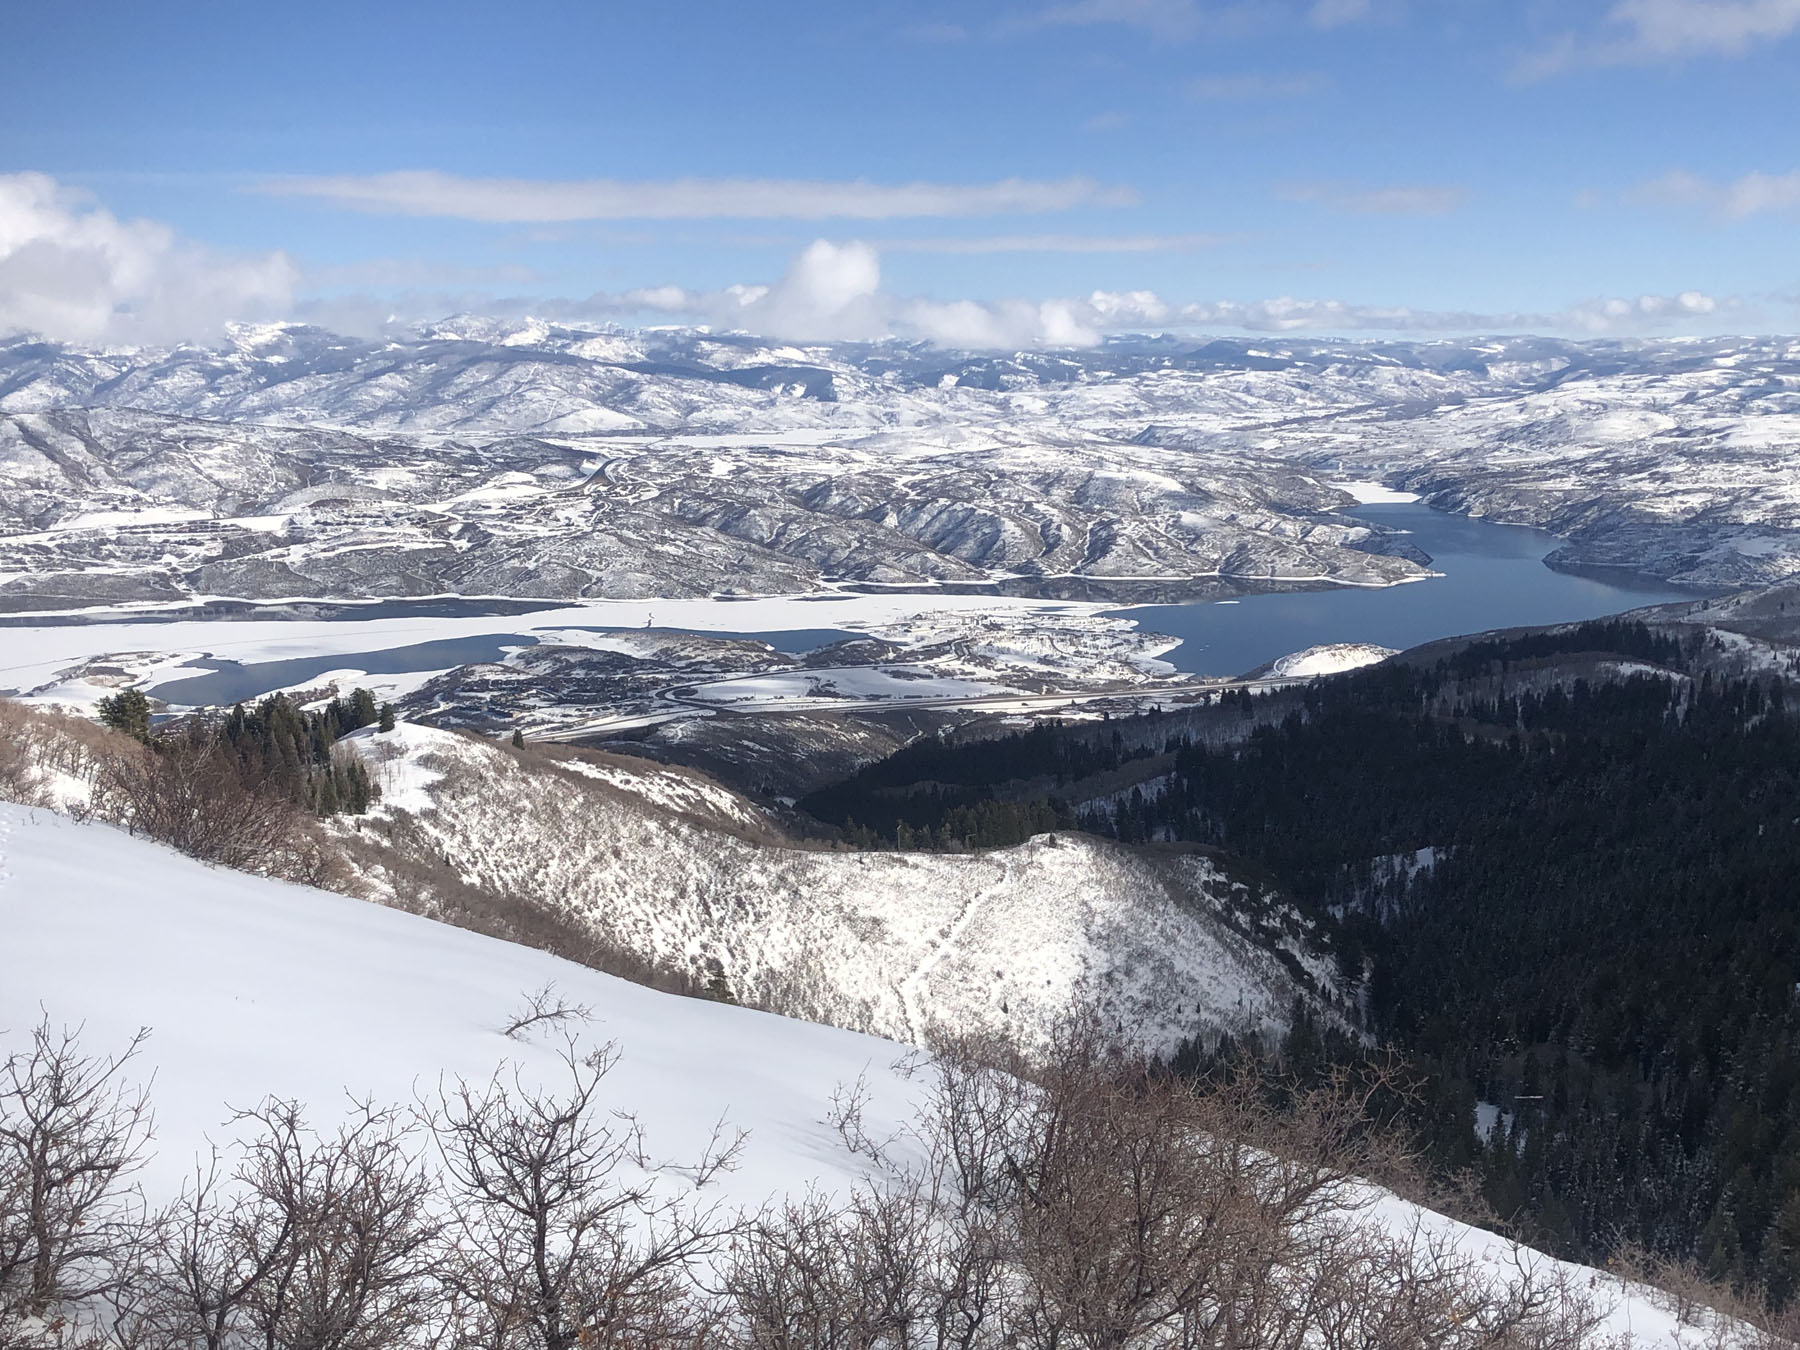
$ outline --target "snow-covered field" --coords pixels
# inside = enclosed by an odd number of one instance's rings
[[[153,1085],[157,1153],[143,1180],[153,1199],[172,1195],[210,1144],[229,1141],[231,1111],[274,1095],[301,1100],[317,1125],[330,1126],[358,1099],[404,1103],[458,1075],[481,1080],[508,1061],[529,1081],[545,1081],[558,1067],[549,1047],[500,1034],[526,993],[550,983],[595,1014],[587,1039],[615,1041],[621,1058],[606,1082],[605,1106],[637,1115],[651,1159],[692,1158],[720,1119],[750,1131],[739,1168],[716,1183],[729,1203],[755,1207],[773,1196],[840,1190],[863,1173],[828,1122],[833,1092],[860,1079],[866,1084],[865,1127],[875,1137],[895,1131],[908,1118],[917,1084],[895,1071],[899,1048],[891,1043],[737,1008],[658,994],[528,950],[343,897],[212,869],[108,827],[16,806],[0,806],[0,930],[6,940],[0,1023],[12,1038],[46,1012],[58,1024],[80,1027],[88,1050],[117,1051],[142,1026],[152,1030],[135,1070]],[[1568,1268],[1574,1280],[1612,1308],[1605,1330],[1643,1349],[1706,1345],[1701,1328],[1679,1326],[1650,1293],[1596,1272]],[[1504,1277],[1515,1251],[1499,1239],[1388,1197],[1374,1211],[1397,1232],[1442,1233]],[[686,1179],[666,1173],[658,1184],[679,1190]],[[1548,1259],[1526,1253],[1522,1259],[1550,1270]]]

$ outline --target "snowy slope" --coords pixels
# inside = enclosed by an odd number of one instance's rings
[[[104,825],[80,824],[46,811],[0,804],[0,922],[7,971],[0,981],[0,1027],[15,1035],[38,1020],[40,1007],[59,1023],[84,1024],[83,1041],[92,1051],[118,1050],[140,1026],[152,1028],[143,1069],[153,1070],[158,1150],[153,1186],[165,1192],[178,1185],[207,1138],[221,1139],[228,1112],[274,1094],[300,1099],[322,1120],[334,1119],[349,1097],[408,1103],[445,1074],[484,1078],[508,1059],[549,1081],[559,1066],[549,1044],[508,1039],[499,1032],[529,992],[552,980],[570,998],[596,1010],[590,1041],[616,1040],[624,1054],[609,1080],[613,1106],[639,1111],[660,1157],[695,1157],[721,1113],[755,1133],[733,1187],[747,1204],[816,1176],[851,1176],[850,1160],[824,1123],[832,1089],[869,1071],[879,1119],[900,1120],[910,1097],[891,1069],[905,1048],[834,1029],[662,994],[545,955],[362,901],[209,867]]]
[[[565,994],[595,1010],[594,1037],[616,1040],[623,1057],[607,1081],[609,1106],[637,1113],[651,1158],[692,1157],[720,1116],[751,1131],[740,1168],[721,1182],[726,1201],[749,1206],[817,1184],[829,1191],[849,1183],[860,1170],[825,1121],[834,1089],[867,1076],[869,1133],[884,1134],[906,1118],[914,1087],[895,1072],[892,1044],[727,1006],[657,994],[533,952],[354,900],[212,869],[112,829],[15,806],[0,806],[0,932],[6,940],[0,1026],[16,1034],[47,1010],[58,1022],[83,1025],[84,1045],[97,1051],[119,1048],[142,1025],[154,1029],[139,1068],[154,1079],[158,1152],[143,1180],[153,1199],[172,1194],[209,1140],[223,1142],[228,1110],[276,1094],[305,1101],[316,1124],[330,1125],[354,1096],[404,1102],[448,1074],[484,1078],[503,1061],[517,1062],[528,1080],[556,1070],[549,1050],[502,1037],[497,1029],[525,992],[553,979]],[[1633,1334],[1639,1347],[1701,1346],[1699,1332],[1681,1328],[1643,1292],[1577,1269],[1614,1306],[1607,1331]],[[1376,1212],[1398,1231],[1442,1232],[1504,1271],[1512,1249],[1498,1239],[1388,1197]]]
[[[620,757],[568,763],[404,723],[393,733],[359,732],[352,738],[384,790],[376,812],[416,815],[419,829],[398,831],[393,845],[379,827],[354,832],[363,869],[379,895],[388,865],[419,857],[445,860],[470,883],[557,916],[660,968],[685,971],[702,984],[712,970],[743,1001],[896,1039],[919,1041],[937,1021],[963,1029],[992,1026],[1029,1042],[1080,991],[1092,997],[1142,1044],[1160,1052],[1199,1032],[1282,1033],[1296,995],[1330,1008],[1346,1007],[1331,958],[1307,943],[1308,925],[1281,907],[1263,935],[1232,914],[1253,895],[1198,855],[1155,858],[1083,836],[1044,835],[1016,848],[965,854],[836,851],[787,845],[744,799],[694,775]]]

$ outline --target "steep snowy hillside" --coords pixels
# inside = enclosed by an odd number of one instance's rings
[[[405,816],[404,829],[356,828],[350,838],[370,883],[409,907],[431,907],[403,889],[420,860],[444,864],[481,890],[576,925],[603,945],[752,1003],[863,1031],[917,1042],[936,1024],[955,1029],[996,1028],[1030,1041],[1080,992],[1090,996],[1139,1043],[1160,1052],[1197,1033],[1281,1033],[1297,996],[1328,1010],[1348,1008],[1333,961],[1299,917],[1192,854],[1149,855],[1079,836],[1045,835],[1019,847],[972,854],[852,852],[791,846],[744,800],[697,776],[619,757],[519,755],[471,738],[404,724],[393,733],[357,733],[353,741],[384,788],[378,813]]]
[[[304,1102],[314,1123],[328,1128],[358,1101],[409,1102],[448,1075],[482,1079],[509,1060],[528,1084],[552,1079],[559,1063],[545,1045],[500,1034],[526,992],[550,982],[594,1013],[587,1039],[615,1041],[621,1058],[605,1082],[605,1107],[636,1114],[650,1160],[694,1157],[719,1118],[749,1131],[738,1169],[714,1182],[726,1203],[754,1207],[775,1196],[845,1189],[867,1165],[848,1152],[826,1121],[838,1087],[865,1081],[864,1128],[882,1138],[907,1120],[919,1083],[897,1074],[892,1044],[712,1003],[659,995],[542,955],[363,902],[211,869],[109,828],[0,805],[0,932],[6,936],[6,977],[0,981],[0,1028],[30,1027],[45,1009],[56,1025],[81,1025],[84,1045],[97,1053],[121,1048],[141,1026],[152,1031],[136,1069],[154,1079],[155,1155],[142,1180],[153,1201],[173,1196],[211,1144],[229,1141],[231,1109],[275,1095]],[[1706,1326],[1681,1326],[1648,1290],[1548,1260],[1389,1197],[1371,1212],[1397,1234],[1442,1238],[1505,1280],[1521,1269],[1564,1270],[1574,1287],[1595,1293],[1609,1314],[1587,1345],[1630,1333],[1637,1347],[1706,1346]],[[679,1192],[688,1180],[673,1168],[656,1167],[660,1187]]]
[[[405,1103],[445,1074],[484,1078],[502,1061],[519,1062],[533,1079],[556,1073],[555,1036],[519,1040],[501,1034],[531,992],[553,982],[570,1000],[595,1010],[588,1041],[616,1040],[623,1054],[609,1081],[614,1106],[639,1112],[660,1157],[695,1157],[721,1114],[754,1132],[743,1166],[729,1184],[746,1204],[818,1177],[847,1178],[855,1161],[835,1150],[825,1120],[833,1088],[869,1073],[876,1119],[894,1122],[907,1110],[908,1088],[891,1070],[905,1048],[804,1022],[662,994],[545,955],[362,901],[206,866],[107,826],[77,823],[47,811],[0,805],[0,932],[5,933],[6,975],[0,982],[0,1027],[17,1034],[47,1013],[58,1024],[83,1025],[84,1044],[99,1052],[119,1049],[140,1026],[152,1029],[143,1069],[154,1070],[158,1149],[153,1189],[172,1193],[233,1112],[272,1094],[298,1099],[328,1122],[353,1098]]]

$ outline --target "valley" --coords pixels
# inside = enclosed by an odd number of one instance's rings
[[[1454,993],[1460,970],[1499,960],[1608,971],[1582,920],[1589,893],[1524,880],[1532,841],[1505,834],[1550,788],[1574,802],[1620,794],[1623,776],[1558,779],[1568,699],[1602,711],[1584,754],[1627,756],[1605,729],[1642,714],[1674,740],[1749,714],[1784,746],[1779,689],[1800,667],[1789,603],[1800,556],[1787,436],[1800,388],[1783,343],[1178,343],[1145,337],[1064,355],[969,356],[892,343],[792,347],[697,331],[643,332],[442,324],[380,348],[294,325],[242,329],[215,351],[115,352],[0,345],[0,783],[110,857],[116,826],[410,921],[428,921],[663,992],[642,996],[757,1010],[897,1047],[976,1041],[1048,1054],[1072,1008],[1086,1009],[1116,1048],[1199,1082],[1249,1057],[1321,1083],[1393,1051],[1417,1055],[1435,1076],[1394,1115],[1441,1171],[1474,1168],[1483,1222],[1598,1262],[1619,1236],[1702,1254],[1708,1270],[1781,1296],[1795,1277],[1780,1236],[1790,1187],[1766,1148],[1725,1137],[1717,1103],[1748,1091],[1714,1058],[1683,1100],[1711,1116],[1689,1136],[1663,1112],[1613,1155],[1624,1189],[1597,1181],[1587,1155],[1630,1109],[1617,1045],[1584,1042],[1576,1068],[1560,1061],[1575,1013],[1528,978],[1495,974],[1540,1020],[1500,1031],[1516,1050],[1468,1049],[1394,985],[1396,970],[1485,1026],[1506,1010]],[[1649,1154],[1683,1158],[1682,1227],[1640,1222],[1632,1206],[1668,1181]],[[271,833],[260,854],[207,833],[210,810]],[[1490,910],[1521,910],[1565,947],[1536,951]],[[1772,928],[1746,982],[1772,988],[1788,948]],[[1556,1108],[1510,1109],[1548,1074],[1561,1086]],[[1511,843],[1491,856],[1457,832],[1464,816]],[[1732,729],[1706,762],[1716,777],[1747,753]],[[1425,900],[1487,933],[1475,953]],[[1621,808],[1643,851],[1678,848]],[[1665,948],[1645,941],[1666,990],[1682,984]],[[431,1044],[419,1062],[460,1063],[469,1047]],[[1332,713],[1365,698],[1383,730]],[[1708,1179],[1720,1159],[1753,1181]]]

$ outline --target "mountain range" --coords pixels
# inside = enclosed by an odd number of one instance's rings
[[[206,595],[262,599],[446,594],[563,597],[798,592],[829,586],[969,587],[1104,599],[1192,598],[1336,584],[1381,585],[1421,576],[1429,561],[1400,536],[1358,519],[1344,481],[1375,479],[1447,508],[1547,528],[1567,538],[1556,565],[1623,569],[1712,590],[1776,581],[1800,569],[1800,345],[1778,338],[1582,343],[1535,338],[1399,343],[1118,340],[1093,350],[971,356],[900,342],[799,347],[695,330],[633,332],[463,319],[372,342],[292,325],[240,328],[219,348],[88,350],[20,340],[0,347],[0,606],[17,611]]]

